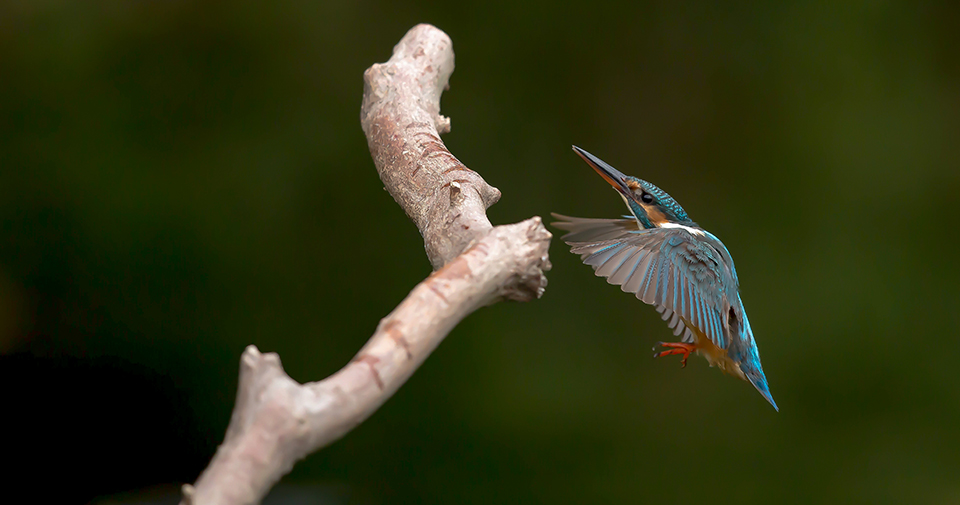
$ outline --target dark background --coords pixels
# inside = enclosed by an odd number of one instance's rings
[[[682,371],[676,359],[651,360],[651,346],[672,336],[653,309],[600,280],[555,238],[547,292],[541,301],[485,307],[461,323],[393,399],[344,439],[301,462],[281,485],[339,503],[949,503],[960,502],[960,303],[956,204],[960,183],[960,7],[957,3],[851,2],[618,3],[492,2],[262,2],[252,7],[236,2],[137,1],[108,4],[16,1],[0,3],[0,375],[3,391],[4,480],[19,487],[36,478],[41,494],[67,503],[168,493],[197,477],[222,439],[234,399],[239,357],[246,344],[278,352],[288,373],[298,381],[320,380],[348,362],[387,313],[430,271],[419,234],[378,181],[358,120],[364,69],[389,58],[393,45],[417,22],[432,22],[453,38],[457,67],[441,106],[454,128],[444,139],[454,154],[504,193],[488,215],[498,225],[552,212],[615,218],[625,210],[615,192],[569,150],[574,143],[670,192],[700,224],[723,239],[736,260],[745,301],[780,414],[748,384],[723,375],[696,358]]]

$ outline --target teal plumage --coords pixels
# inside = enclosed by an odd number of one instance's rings
[[[699,352],[714,366],[750,382],[770,404],[777,408],[769,390],[750,325],[739,294],[739,284],[732,257],[719,239],[693,222],[679,204],[665,192],[644,180],[625,175],[593,155],[575,146],[575,151],[620,193],[632,214],[621,219],[586,219],[553,214],[559,221],[554,226],[569,231],[562,238],[585,264],[592,266],[598,275],[656,308],[676,336],[681,336],[680,343],[661,344],[670,349],[656,355],[684,354],[683,365],[689,352]]]

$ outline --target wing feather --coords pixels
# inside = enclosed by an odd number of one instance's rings
[[[639,264],[641,258],[644,253],[642,249],[630,248],[630,255],[616,271],[608,278],[608,283],[616,285],[624,285],[626,281],[633,273]]]
[[[621,285],[621,289],[625,292],[636,293],[639,289],[651,262],[654,253],[648,250],[640,249],[640,258],[636,267],[624,284]]]
[[[622,291],[634,293],[641,301],[655,306],[672,331],[685,342],[695,341],[688,324],[695,326],[719,347],[725,349],[731,340],[728,336],[729,324],[725,319],[730,307],[739,301],[735,272],[725,247],[714,236],[704,232],[702,236],[681,228],[640,229],[624,220],[614,220],[571,218],[554,214],[556,218],[567,220],[557,226],[571,231],[563,238],[587,265],[591,265],[599,276],[606,277],[609,283],[621,286]]]
[[[595,269],[600,267],[620,251],[626,249],[628,246],[622,243],[617,243],[610,246],[602,248],[586,257],[583,261],[585,264],[593,266]]]
[[[561,238],[567,243],[576,242],[590,242],[614,239],[620,237],[626,232],[640,230],[638,223],[635,218],[623,219],[597,219],[573,217],[552,213],[553,217],[560,220],[551,224],[557,228],[570,231]]]

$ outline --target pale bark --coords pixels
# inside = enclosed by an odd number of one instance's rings
[[[537,216],[516,224],[492,227],[484,211],[501,197],[499,191],[457,160],[440,141],[439,133],[450,131],[450,121],[439,114],[439,99],[453,69],[452,43],[445,33],[429,25],[417,25],[395,46],[393,56],[386,64],[375,64],[366,71],[361,121],[372,156],[385,187],[422,232],[428,259],[437,270],[415,287],[397,308],[381,321],[375,333],[349,364],[324,380],[300,385],[285,374],[276,353],[262,354],[252,345],[242,355],[237,400],[224,441],[195,485],[184,485],[182,504],[257,504],[297,460],[337,440],[371,415],[408,379],[457,323],[478,308],[504,298],[523,301],[540,297],[546,284],[543,272],[550,268],[547,253],[550,236]]]

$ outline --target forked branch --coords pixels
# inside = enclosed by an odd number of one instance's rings
[[[445,33],[429,25],[417,25],[405,35],[386,64],[375,64],[366,71],[361,121],[372,156],[385,187],[421,231],[429,260],[436,271],[415,287],[397,308],[381,321],[375,333],[349,364],[324,380],[300,385],[285,374],[276,353],[262,354],[252,345],[242,355],[237,400],[224,440],[209,465],[194,485],[184,485],[182,504],[257,504],[296,461],[340,438],[375,412],[413,373],[441,341],[465,317],[478,308],[503,298],[524,301],[540,297],[547,283],[543,273],[550,268],[547,252],[550,236],[537,216],[516,224],[492,227],[484,211],[501,197],[499,191],[461,163],[446,148],[438,135],[450,130],[450,121],[439,114],[439,101],[454,66],[451,40]]]

